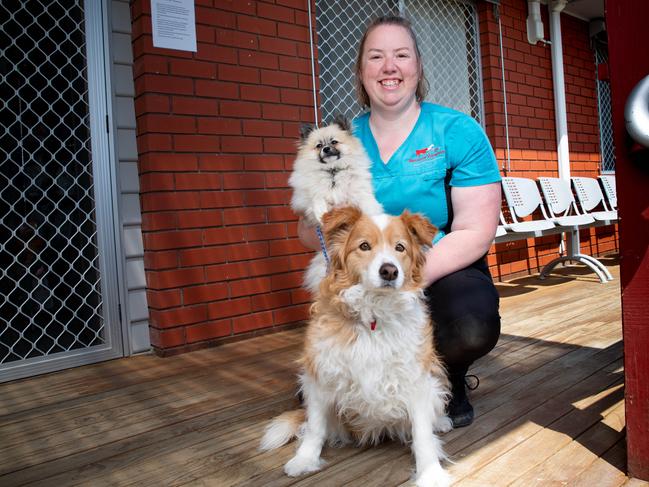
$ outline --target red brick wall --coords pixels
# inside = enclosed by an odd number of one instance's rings
[[[308,315],[309,297],[301,288],[302,271],[311,255],[296,239],[296,220],[288,205],[290,194],[286,181],[292,165],[299,123],[313,120],[307,11],[305,0],[196,1],[197,53],[153,48],[149,0],[137,0],[132,3],[134,66],[144,244],[152,344],[159,353],[169,354],[300,322]],[[510,130],[511,174],[532,177],[557,174],[550,47],[528,45],[525,31],[526,1],[504,0],[501,5]],[[563,15],[563,30],[572,173],[596,176],[599,165],[599,152],[593,57],[588,42],[587,23]],[[487,130],[501,164],[506,158],[498,31],[491,5],[479,1]],[[557,255],[558,236],[499,245],[488,258],[496,278],[534,270]],[[614,249],[615,237],[609,229],[586,231],[581,240],[591,254]]]
[[[510,165],[507,171],[507,150],[498,25],[492,5],[483,2],[479,3],[479,10],[484,90],[486,128],[504,175],[521,177],[558,176],[554,101],[550,46],[539,43],[535,45],[528,44],[526,27],[527,3],[521,0],[504,0],[500,6],[509,128]],[[594,54],[590,46],[587,22],[562,14],[561,18],[571,175],[595,177],[599,174],[600,154]],[[493,247],[488,259],[492,272],[497,278],[510,277],[514,274],[534,272],[558,255],[559,235],[502,244]],[[615,250],[617,242],[614,226],[581,231],[582,248],[589,254],[599,254]],[[546,40],[550,37],[547,7],[541,6]]]
[[[132,3],[134,64],[142,214],[152,343],[156,350],[168,353],[204,345],[215,339],[299,322],[307,316],[308,295],[300,289],[303,268],[311,256],[296,239],[296,218],[287,206],[290,196],[287,179],[294,155],[299,122],[313,120],[308,19],[304,0],[250,1],[196,1],[197,53],[153,48],[149,0]]]

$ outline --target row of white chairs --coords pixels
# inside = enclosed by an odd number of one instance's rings
[[[598,179],[582,177],[572,177],[570,182],[560,178],[540,177],[537,181],[528,178],[506,177],[502,178],[502,186],[508,209],[509,219],[501,212],[495,243],[505,242],[565,232],[571,236],[566,254],[552,261],[543,268],[540,278],[544,279],[558,263],[569,261],[581,262],[591,268],[598,276],[603,283],[613,279],[607,268],[593,257],[581,253],[578,247],[578,233],[580,229],[615,224],[618,219],[614,176],[603,175]]]

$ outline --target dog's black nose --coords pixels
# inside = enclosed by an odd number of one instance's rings
[[[397,267],[393,264],[389,263],[385,263],[381,265],[379,270],[379,274],[382,279],[386,281],[391,281],[395,280],[398,276],[398,271]]]
[[[327,146],[326,146],[322,149],[325,154],[329,154],[327,153],[331,152],[331,147]]]

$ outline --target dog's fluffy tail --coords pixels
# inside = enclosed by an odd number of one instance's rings
[[[305,421],[305,409],[297,409],[299,410],[290,411],[283,413],[272,420],[270,424],[266,427],[265,432],[260,445],[260,450],[264,451],[277,448],[287,443],[299,434],[300,427]]]

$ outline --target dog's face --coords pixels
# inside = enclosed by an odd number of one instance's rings
[[[311,125],[305,125],[301,127],[301,138],[298,153],[298,158],[311,160],[321,164],[331,164],[347,155],[354,155],[363,151],[359,141],[352,135],[350,126],[348,121],[342,117],[338,117],[330,124],[324,127],[317,129]]]
[[[323,226],[325,237],[331,256],[332,271],[327,278],[333,286],[347,287],[356,284],[361,284],[368,289],[387,289],[416,288],[422,285],[422,271],[425,260],[425,246],[430,246],[437,230],[425,217],[405,211],[398,217],[383,215],[372,217],[362,214],[356,207],[336,208],[323,216]]]

